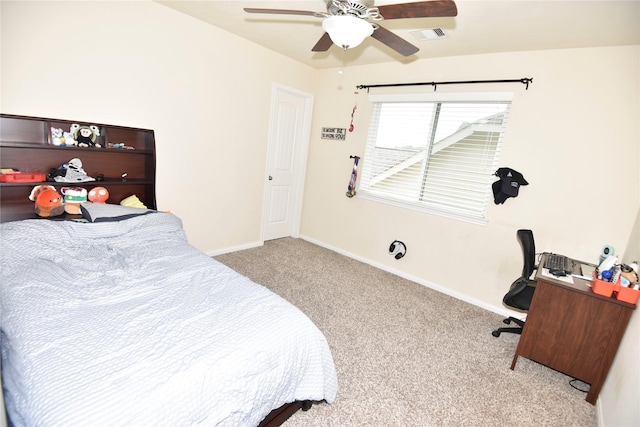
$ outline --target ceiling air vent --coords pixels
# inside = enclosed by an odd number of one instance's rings
[[[444,31],[440,28],[432,28],[428,29],[414,30],[409,32],[419,41],[423,41],[430,40],[447,37]]]

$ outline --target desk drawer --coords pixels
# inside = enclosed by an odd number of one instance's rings
[[[589,383],[597,379],[605,369],[605,374],[615,353],[631,313],[631,309],[596,297],[592,294],[577,292],[545,282],[538,282],[518,348],[518,354]]]

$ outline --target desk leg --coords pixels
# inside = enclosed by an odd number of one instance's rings
[[[518,352],[516,350],[516,353],[514,355],[511,366],[511,370],[514,370],[515,366],[519,356]]]
[[[604,375],[598,376],[594,382],[590,384],[590,388],[588,392],[585,400],[593,405],[595,405],[600,392],[606,378],[606,372]]]

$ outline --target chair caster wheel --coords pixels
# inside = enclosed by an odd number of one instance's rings
[[[500,331],[496,330],[494,330],[493,332],[492,330],[492,335],[495,337],[499,337],[500,335]]]
[[[508,325],[511,323],[510,319],[506,318],[508,319],[504,319],[503,322],[504,323]]]

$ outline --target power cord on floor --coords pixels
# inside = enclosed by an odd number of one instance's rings
[[[588,393],[590,388],[589,384],[577,379],[573,378],[573,379],[569,381],[570,386],[575,389],[579,391],[584,393]],[[575,384],[580,382],[580,385]]]

